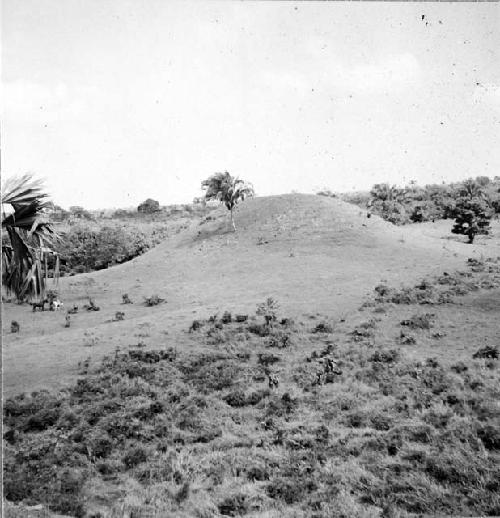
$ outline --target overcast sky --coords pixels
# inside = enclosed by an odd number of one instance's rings
[[[367,188],[377,182],[403,183],[414,179],[421,183],[448,181],[477,175],[500,176],[500,7],[498,3],[249,2],[181,2],[154,0],[2,0],[2,168],[4,177],[29,171],[45,178],[55,203],[96,208],[133,206],[151,196],[162,204],[188,202],[201,194],[200,181],[214,172],[226,170],[252,182],[259,195],[311,191],[324,187],[345,191]]]

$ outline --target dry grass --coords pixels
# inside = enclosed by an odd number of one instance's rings
[[[76,385],[60,393],[41,392],[5,401],[6,442],[5,496],[9,500],[43,504],[51,510],[77,516],[161,516],[334,516],[499,515],[500,437],[498,433],[500,365],[494,355],[474,358],[471,350],[462,364],[445,364],[431,357],[417,359],[395,343],[378,343],[378,337],[390,320],[394,328],[401,327],[400,306],[392,305],[383,316],[361,321],[351,329],[334,330],[281,318],[265,321],[262,315],[238,323],[224,313],[222,318],[204,319],[189,335],[204,348],[197,352],[133,349],[107,357],[100,366],[86,371]],[[439,311],[444,305],[438,304],[428,313],[413,312],[407,320],[418,334],[442,328]],[[278,388],[267,388],[267,377],[271,372],[280,379]],[[269,339],[288,335],[289,343],[283,347]],[[471,281],[480,283],[484,272],[474,272]],[[453,311],[462,315],[464,306],[453,304]],[[491,268],[487,272],[494,281],[497,269]],[[267,331],[255,333],[257,324]]]
[[[453,242],[448,252],[434,236],[400,241],[400,234],[376,218],[362,218],[334,199],[273,197],[242,205],[236,218],[240,234],[221,234],[226,213],[175,237],[132,263],[94,274],[63,280],[60,290],[66,306],[80,305],[90,296],[98,300],[101,311],[77,313],[70,329],[63,329],[64,315],[33,313],[23,306],[6,305],[4,323],[14,318],[21,322],[21,334],[7,335],[4,352],[4,382],[9,398],[5,405],[5,497],[24,505],[10,506],[6,516],[47,516],[46,509],[75,516],[128,517],[208,517],[245,515],[255,517],[365,517],[435,515],[499,515],[499,361],[491,352],[498,344],[499,262],[481,260],[477,252],[461,274],[467,255],[486,245],[480,239],[474,247]],[[280,303],[272,319],[255,308],[270,295]],[[105,323],[123,307],[122,292],[136,303],[128,305],[125,321]],[[152,307],[137,303],[152,293],[161,293],[169,302]],[[360,307],[361,300],[385,278],[386,291],[375,293]],[[256,246],[256,234],[265,236],[266,246]],[[44,509],[27,508],[42,502]]]

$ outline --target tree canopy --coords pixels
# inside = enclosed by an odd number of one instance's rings
[[[233,210],[237,203],[244,200],[248,197],[254,196],[254,190],[252,185],[236,177],[231,176],[227,171],[223,173],[215,173],[207,179],[202,182],[201,188],[206,191],[205,196],[206,201],[217,200],[224,204],[230,212],[232,228],[236,231],[233,214]]]
[[[160,210],[160,206],[159,202],[150,198],[146,200],[138,206],[138,212],[145,213],[147,214],[157,212]]]

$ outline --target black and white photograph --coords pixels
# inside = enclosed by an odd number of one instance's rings
[[[479,1],[79,0],[1,0],[2,403],[2,516],[6,518],[500,518],[500,3]]]

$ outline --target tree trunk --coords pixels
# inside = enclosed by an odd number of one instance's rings
[[[469,238],[468,242],[469,244],[473,244],[473,241],[475,236],[474,232],[470,231],[468,233],[468,238]]]
[[[234,231],[236,232],[236,229],[234,221],[233,209],[231,207],[230,212],[231,223],[233,230]]]

